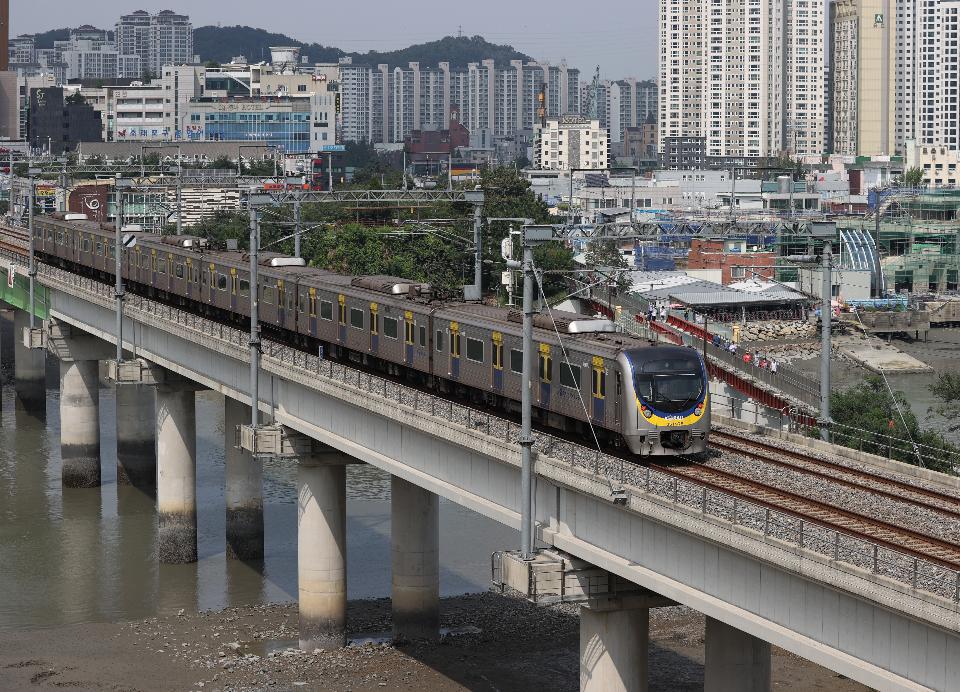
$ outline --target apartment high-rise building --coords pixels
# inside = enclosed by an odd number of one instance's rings
[[[368,141],[372,143],[400,143],[415,130],[442,130],[448,127],[453,111],[459,112],[459,120],[472,134],[481,133],[488,138],[514,136],[516,132],[531,131],[539,121],[539,95],[542,88],[545,94],[546,116],[579,114],[581,109],[579,71],[569,67],[514,61],[507,67],[497,66],[493,60],[471,63],[464,69],[453,69],[448,62],[441,62],[434,68],[415,63],[393,67],[383,64],[373,67],[355,64],[349,59],[343,59],[338,66],[343,123],[342,136],[345,141]]]
[[[894,24],[894,0],[834,0],[830,6],[831,44],[831,106],[832,151],[839,154],[872,156],[891,155],[897,151],[897,81],[896,30]]]
[[[163,10],[154,16],[143,10],[139,10],[131,14],[122,16],[116,25],[115,39],[119,53],[140,55],[144,70],[158,76],[165,65],[183,65],[193,61],[194,53],[193,28],[188,16],[178,14],[170,10]]]
[[[587,169],[605,170],[608,165],[608,131],[601,127],[599,120],[578,116],[561,116],[547,119],[545,126],[538,123],[535,129],[534,162],[537,168],[552,170]]]
[[[55,41],[54,48],[55,61],[64,65],[64,77],[69,80],[106,80],[132,78],[138,78],[144,73],[140,56],[135,54],[123,54],[118,51],[116,45],[110,41],[107,32],[87,25],[70,31],[69,41]]]
[[[671,138],[704,137],[707,157],[758,158],[787,153],[794,155],[821,155],[824,145],[824,57],[823,12],[818,0],[660,0],[659,149],[663,153],[665,141]]]

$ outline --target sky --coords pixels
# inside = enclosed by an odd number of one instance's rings
[[[140,9],[156,12],[165,8],[190,15],[195,27],[212,24],[252,26],[288,35],[303,42],[316,42],[350,51],[391,50],[456,34],[461,27],[464,35],[481,35],[493,43],[509,44],[538,60],[557,62],[565,58],[569,65],[579,68],[587,80],[598,64],[603,78],[654,78],[656,71],[657,43],[657,3],[653,0],[606,0],[597,4],[527,2],[523,0],[486,0],[454,3],[447,0],[372,0],[340,3],[311,0],[284,0],[280,3],[257,0],[230,0],[226,2],[168,0],[157,4],[131,4],[131,0],[49,0],[42,2],[11,0],[11,36],[87,24],[111,29],[120,15]]]

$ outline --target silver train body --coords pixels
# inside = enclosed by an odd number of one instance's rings
[[[457,399],[517,416],[522,387],[521,362],[522,319],[519,312],[505,307],[436,300],[427,285],[396,277],[343,275],[306,266],[292,258],[264,252],[258,274],[259,314],[262,328],[274,338],[372,370],[384,372]],[[710,421],[706,374],[700,356],[694,349],[654,344],[619,331],[610,321],[555,311],[536,316],[534,332],[535,349],[531,383],[535,423],[592,447],[595,438],[644,457],[695,453],[705,450]],[[123,252],[121,266],[128,290],[245,328],[249,318],[250,289],[248,257],[242,253],[209,248],[205,239],[139,234],[135,248]],[[110,282],[115,271],[113,226],[55,215],[35,219],[36,248],[42,260]]]

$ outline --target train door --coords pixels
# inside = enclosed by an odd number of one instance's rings
[[[538,371],[540,382],[540,405],[544,408],[549,408],[551,395],[552,371],[552,363],[551,348],[549,344],[540,344],[539,349],[539,367]]]
[[[157,288],[158,276],[157,277],[158,266],[157,253],[156,249],[151,249],[150,283],[152,287]]]
[[[405,332],[404,361],[407,366],[412,366],[414,362],[415,332],[414,317],[412,311],[406,311],[404,315]]]
[[[316,289],[312,287],[308,289],[308,307],[309,333],[316,338],[317,335],[317,304]]]
[[[460,373],[461,343],[461,337],[458,322],[451,322],[449,327],[450,331],[450,375],[452,379],[459,379]]]
[[[286,311],[287,307],[286,302],[286,286],[284,280],[276,280],[277,294],[277,304],[278,324],[282,325],[286,325]]]
[[[375,302],[370,302],[370,322],[369,326],[370,332],[370,351],[375,354],[378,354],[379,342],[379,313],[378,315],[379,305]]]
[[[492,337],[492,386],[495,392],[503,392],[503,337],[501,332],[493,332]]]
[[[606,373],[603,358],[599,357],[593,357],[592,362],[592,405],[593,417],[596,422],[601,423],[604,421],[605,411],[606,387]]]
[[[210,263],[208,267],[208,292],[207,301],[212,305],[216,305],[215,294],[216,282],[215,267],[215,263]]]
[[[338,339],[341,344],[346,345],[346,314],[345,295],[339,293],[338,298],[339,309],[338,322]]]
[[[238,273],[236,268],[230,268],[230,301],[231,311],[236,313],[239,295],[239,280]]]
[[[193,298],[193,282],[194,274],[193,276],[192,258],[186,258],[185,263],[184,281],[186,296],[191,299]]]

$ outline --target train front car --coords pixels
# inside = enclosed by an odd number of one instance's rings
[[[623,374],[624,390],[623,436],[629,449],[635,454],[643,456],[663,456],[700,453],[706,450],[710,421],[708,380],[703,360],[698,352],[690,348],[668,345],[659,345],[622,351],[618,356],[618,363]]]

